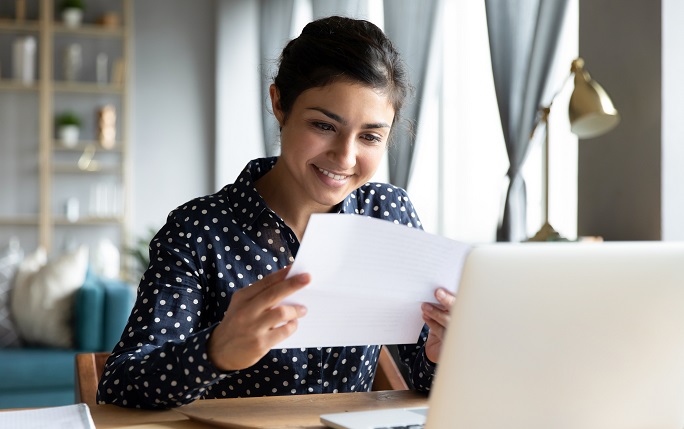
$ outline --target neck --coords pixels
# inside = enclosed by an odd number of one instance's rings
[[[325,213],[330,211],[332,207],[323,206],[297,194],[295,185],[291,185],[276,161],[276,166],[255,182],[255,187],[270,209],[274,211],[293,231],[299,240],[302,238],[310,217],[314,213]]]

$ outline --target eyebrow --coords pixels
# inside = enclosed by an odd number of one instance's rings
[[[319,112],[323,114],[333,120],[337,121],[343,125],[347,125],[349,123],[345,119],[338,115],[323,108],[317,107],[311,107],[307,110],[314,110]],[[362,128],[369,129],[390,128],[389,124],[382,122],[377,123],[370,123],[364,124]]]

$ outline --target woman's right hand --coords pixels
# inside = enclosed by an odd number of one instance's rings
[[[251,366],[257,362],[275,345],[294,333],[297,328],[298,319],[306,314],[306,308],[302,305],[282,304],[283,299],[310,283],[310,275],[305,273],[285,279],[291,267],[288,266],[234,293],[223,319],[213,331],[208,341],[208,357],[217,368],[224,371],[240,370]]]

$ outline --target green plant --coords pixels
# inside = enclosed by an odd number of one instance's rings
[[[135,282],[139,281],[141,276],[148,267],[150,262],[149,257],[149,246],[158,229],[149,227],[146,233],[138,237],[135,242],[134,246],[126,249],[126,253],[134,260],[131,269],[131,281]]]
[[[56,124],[58,127],[65,126],[73,125],[79,127],[81,126],[81,121],[79,117],[73,112],[65,112],[60,114],[56,118]]]
[[[84,4],[82,0],[63,0],[60,4],[61,11],[62,10],[72,8],[80,9],[83,10],[84,8]]]

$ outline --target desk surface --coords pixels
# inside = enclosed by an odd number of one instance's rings
[[[245,429],[278,428],[301,428],[312,429],[325,428],[320,424],[319,415],[323,413],[392,408],[426,406],[428,396],[412,391],[379,391],[381,392],[302,395],[270,397],[207,400],[199,400],[180,408],[166,411],[154,411],[126,409],[111,405],[99,405],[91,407],[91,413],[97,429],[161,429],[165,428],[180,429],[203,429],[220,427]],[[200,419],[208,424],[202,423]]]

